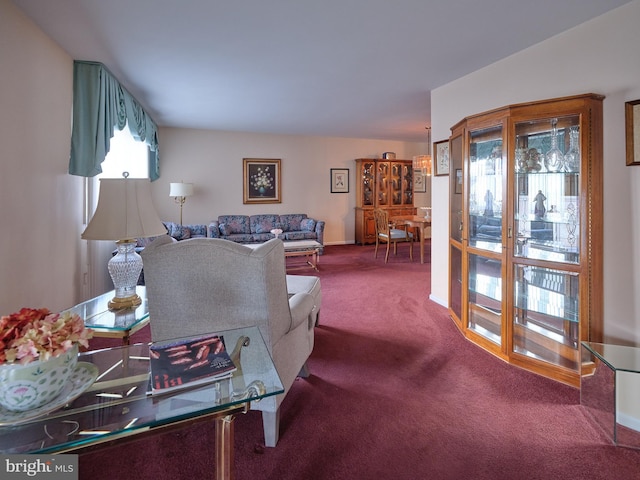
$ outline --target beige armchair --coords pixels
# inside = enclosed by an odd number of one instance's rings
[[[149,308],[152,340],[157,341],[254,325],[258,326],[271,354],[285,390],[284,394],[254,402],[251,407],[262,411],[265,445],[272,447],[276,445],[279,437],[279,406],[296,377],[307,372],[306,363],[314,345],[314,326],[317,310],[313,296],[308,293],[295,293],[288,299],[283,242],[278,239],[268,241],[254,249],[227,240],[206,238],[177,241],[168,236],[157,239],[142,251]]]

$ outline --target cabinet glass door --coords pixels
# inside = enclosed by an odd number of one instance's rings
[[[517,123],[515,127],[516,141],[514,156],[515,182],[514,210],[515,214],[515,239],[514,252],[515,256],[534,259],[578,264],[580,255],[580,203],[580,143],[579,116],[570,116]]]
[[[514,269],[514,286],[513,351],[529,357],[538,359],[577,371],[579,366],[579,274],[555,269],[515,264]]]
[[[403,164],[401,166],[401,176],[402,180],[401,184],[402,190],[402,199],[401,204],[406,205],[413,206],[413,169],[411,165]]]
[[[403,178],[402,169],[402,165],[398,163],[391,163],[391,174],[390,183],[391,203],[395,206],[402,205],[403,196],[402,195],[402,184]]]
[[[391,177],[390,164],[387,162],[378,162],[377,183],[377,189],[378,193],[377,206],[384,207],[390,205],[389,193],[390,189]]]
[[[498,253],[502,252],[503,216],[503,194],[502,125],[471,132],[469,159],[469,187],[468,204],[469,246],[483,249]]]
[[[449,206],[450,210],[449,214],[450,224],[450,239],[456,242],[461,242],[463,230],[463,197],[462,193],[463,187],[463,140],[462,135],[457,135],[450,140],[450,193]]]
[[[469,290],[468,294],[469,310],[468,328],[498,345],[501,345],[502,331],[502,265],[500,260],[480,256],[472,254],[469,257]]]
[[[362,186],[363,190],[362,197],[362,202],[363,206],[374,206],[374,198],[375,166],[375,162],[362,162]]]
[[[460,249],[452,245],[450,247],[450,264],[449,307],[453,314],[455,320],[460,323],[462,316],[462,254]]]

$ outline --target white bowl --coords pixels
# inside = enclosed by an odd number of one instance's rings
[[[25,411],[40,407],[53,400],[59,395],[76,367],[78,359],[78,345],[62,354],[45,361],[36,361],[25,364],[0,364],[0,404],[6,409],[12,411]]]

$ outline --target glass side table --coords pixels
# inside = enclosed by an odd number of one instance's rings
[[[203,455],[215,455],[215,479],[220,480],[233,480],[235,467],[234,454],[234,417],[251,409],[251,402],[284,393],[283,386],[266,344],[258,328],[254,326],[215,332],[223,336],[237,369],[230,378],[189,388],[148,395],[150,369],[148,344],[135,344],[85,352],[79,355],[78,371],[94,370],[94,377],[78,376],[73,387],[69,387],[67,395],[53,400],[52,404],[37,411],[15,413],[0,410],[0,454],[28,454],[82,453],[108,448],[201,422],[213,422],[215,426],[215,442],[201,445]],[[112,461],[127,461],[115,457]]]
[[[612,440],[615,445],[636,448],[640,448],[640,431],[621,424],[619,407],[618,388],[619,373],[633,374],[633,382],[640,382],[640,367],[640,348],[589,342],[582,342],[582,371],[580,396],[582,405],[593,419],[605,432]]]
[[[136,292],[143,301],[137,308],[111,312],[108,308],[108,304],[115,294],[113,290],[79,304],[66,311],[78,314],[84,320],[85,326],[91,329],[96,337],[121,338],[124,345],[129,345],[131,336],[149,323],[149,312],[145,286],[136,286]]]

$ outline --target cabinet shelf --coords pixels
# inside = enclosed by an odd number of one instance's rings
[[[580,383],[580,363],[579,346],[581,341],[599,341],[602,336],[602,171],[602,96],[588,94],[506,107],[468,117],[452,127],[450,141],[450,169],[461,174],[450,177],[450,316],[467,338],[509,362],[556,380],[576,386]]]

